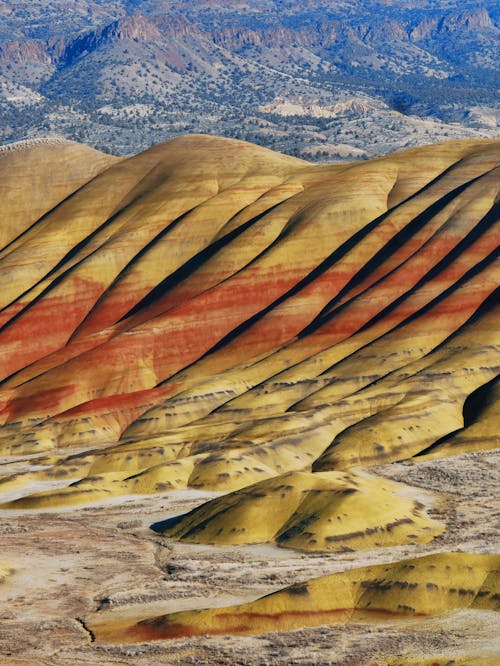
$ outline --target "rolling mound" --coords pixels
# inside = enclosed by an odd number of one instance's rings
[[[14,569],[10,566],[10,564],[4,561],[0,560],[0,584],[4,583],[7,579],[10,576],[14,573]]]
[[[497,610],[499,593],[498,557],[483,555],[472,556],[459,553],[443,553],[417,559],[353,570],[315,579],[303,584],[298,584],[243,605],[194,611],[186,611],[146,619],[120,626],[96,624],[93,628],[97,640],[120,640],[129,642],[223,633],[253,634],[268,631],[283,631],[305,626],[362,621],[367,619],[380,620],[389,616],[408,618],[436,615],[460,608],[471,608]]]
[[[378,478],[353,473],[349,474],[335,472],[310,474],[302,472],[292,472],[250,486],[202,505],[185,516],[154,525],[153,529],[178,539],[200,543],[223,544],[259,543],[271,541],[280,546],[304,550],[344,551],[355,550],[413,542],[427,542],[442,531],[441,527],[422,513],[423,505],[409,498],[397,494],[402,488]]]
[[[0,510],[76,507],[121,497],[160,494],[189,489],[221,496],[156,520],[152,528],[169,539],[213,545],[273,544],[307,553],[352,553],[429,543],[447,529],[446,522],[431,519],[432,493],[375,475],[367,468],[406,461],[423,466],[450,456],[498,448],[500,337],[498,322],[500,140],[451,141],[352,164],[315,165],[239,141],[198,135],[177,138],[122,160],[71,143],[43,142],[0,151],[4,217],[0,226],[0,454]],[[472,553],[448,554],[333,574],[226,611],[191,611],[123,627],[119,620],[96,632],[107,640],[137,640],[229,632],[255,633],[375,617],[376,613],[425,616],[460,608],[493,610],[494,556]],[[445,484],[433,503],[447,502]]]

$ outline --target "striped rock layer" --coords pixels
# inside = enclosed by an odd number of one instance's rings
[[[21,498],[22,505],[39,506],[80,503],[122,494],[155,492],[188,487],[229,492],[289,472],[326,472],[426,455],[433,456],[498,445],[498,406],[499,330],[495,298],[500,273],[498,208],[500,140],[456,141],[413,149],[358,164],[314,165],[242,142],[205,136],[186,136],[169,141],[130,158],[117,159],[72,143],[41,144],[0,155],[4,210],[0,234],[0,454],[10,456],[36,455],[45,469],[2,479],[2,490],[44,480],[60,480],[61,489]]]
[[[140,619],[102,622],[96,617],[92,629],[97,639],[103,641],[137,642],[198,635],[237,634],[258,634],[264,631],[280,631],[325,624],[409,618],[430,617],[458,609],[499,610],[499,558],[491,555],[475,555],[460,553],[441,553],[410,560],[355,569],[310,580],[306,583],[296,584],[251,602],[234,606],[180,612]]]

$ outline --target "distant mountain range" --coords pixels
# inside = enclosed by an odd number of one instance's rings
[[[0,0],[0,143],[54,134],[81,141],[118,154],[132,153],[173,135],[189,132],[213,133],[245,139],[304,158],[366,158],[398,148],[449,138],[498,135],[498,79],[496,58],[500,31],[500,10],[495,2],[445,0],[400,2],[367,0],[362,2],[311,0],[299,4],[282,0],[252,0],[227,3],[216,0],[201,0],[197,2],[158,0],[39,0]]]

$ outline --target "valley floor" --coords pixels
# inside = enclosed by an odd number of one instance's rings
[[[78,508],[34,511],[1,510],[0,532],[1,558],[15,570],[0,586],[0,661],[13,666],[121,664],[149,665],[162,664],[259,665],[318,665],[371,666],[378,664],[424,664],[426,658],[450,657],[437,663],[493,664],[500,653],[500,625],[496,614],[484,611],[457,611],[432,619],[395,620],[368,624],[334,625],[252,637],[230,636],[200,637],[126,645],[109,645],[96,642],[89,626],[111,618],[144,617],[186,609],[222,606],[250,600],[294,583],[324,574],[436,552],[461,551],[492,554],[499,540],[495,522],[500,512],[497,472],[500,452],[490,451],[420,462],[403,462],[369,469],[374,473],[409,484],[411,493],[433,507],[429,513],[446,524],[446,532],[429,543],[357,552],[308,554],[267,546],[210,547],[178,543],[154,533],[148,527],[155,521],[183,513],[215,495],[183,490],[169,495],[129,496]],[[13,464],[4,458],[7,467]]]

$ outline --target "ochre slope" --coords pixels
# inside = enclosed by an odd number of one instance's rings
[[[176,638],[184,636],[230,634],[253,634],[291,630],[299,627],[393,618],[409,618],[433,616],[458,609],[499,610],[499,558],[491,555],[476,555],[461,553],[441,553],[420,558],[346,571],[300,583],[248,603],[236,606],[181,612],[134,621],[95,621],[90,626],[98,641],[113,642],[135,642]]]
[[[22,234],[47,213],[109,167],[121,159],[101,153],[83,145],[68,141],[67,140],[41,140],[27,141],[0,147],[0,191],[2,203],[2,223],[0,227],[0,257],[3,257],[22,242]]]
[[[475,392],[471,393],[464,406],[464,419],[467,415],[465,427],[435,443],[419,456],[418,460],[437,458],[478,450],[484,450],[500,448],[500,383],[497,378],[491,383],[484,385],[483,390],[478,391],[479,395],[475,399]],[[470,399],[471,403],[470,412],[467,408]]]
[[[4,583],[7,579],[7,578],[13,574],[15,570],[13,569],[9,563],[2,560],[0,560],[0,584]]]
[[[181,540],[198,543],[225,544],[241,544],[271,542],[283,547],[305,550],[339,551],[364,549],[413,542],[427,542],[444,530],[423,513],[421,504],[401,494],[402,487],[375,477],[353,473],[316,473],[292,472],[253,485],[231,494],[212,500],[182,517],[152,526],[155,530]]]

